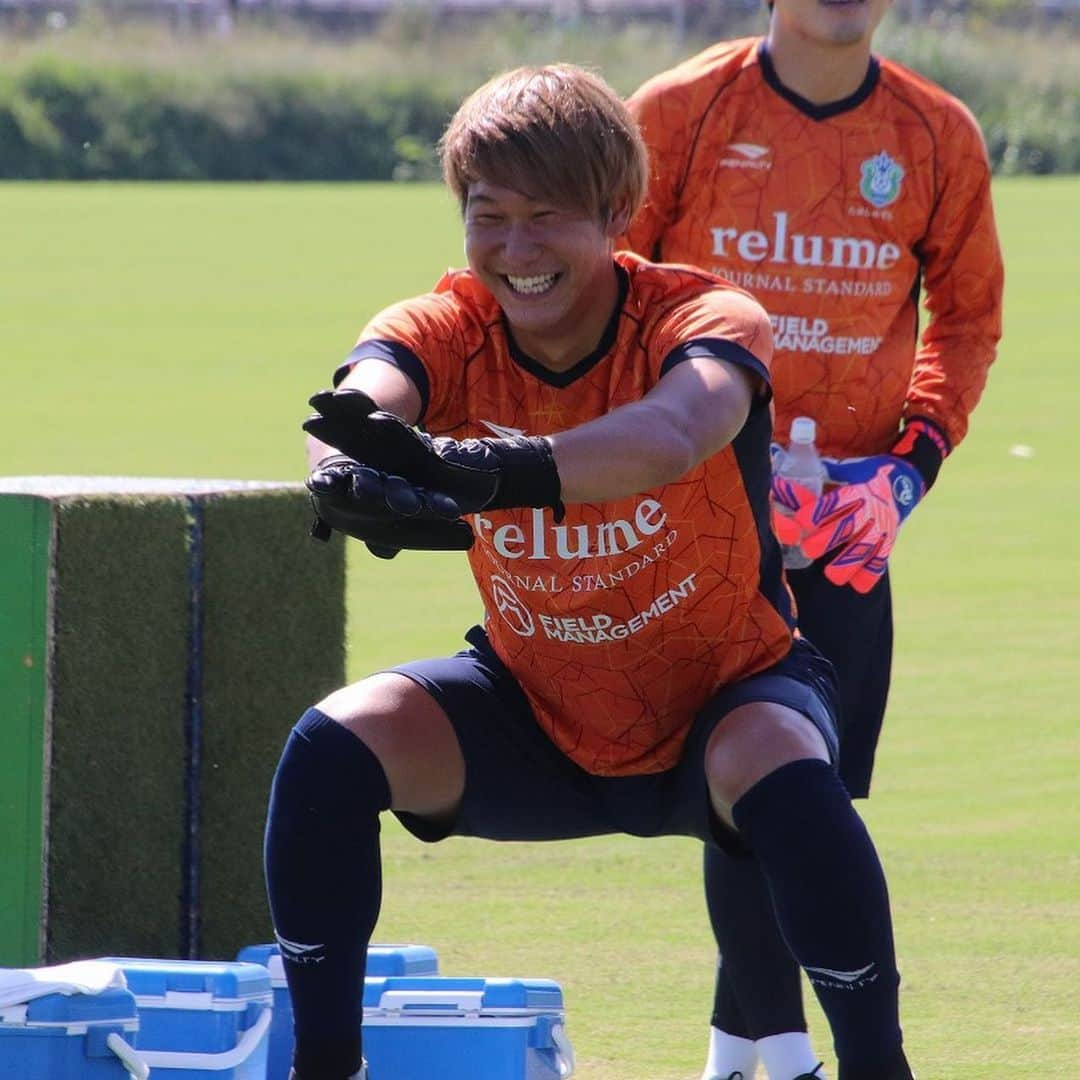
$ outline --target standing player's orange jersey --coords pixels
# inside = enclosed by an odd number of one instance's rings
[[[562,751],[594,775],[658,772],[676,764],[694,714],[718,688],[769,667],[789,652],[793,621],[777,548],[768,526],[770,416],[767,392],[760,393],[737,439],[675,482],[609,503],[569,505],[560,524],[549,509],[492,510],[470,515],[476,541],[468,557],[485,606],[487,632],[494,649],[521,684],[543,729]],[[390,307],[368,323],[345,368],[372,357],[395,363],[412,378],[424,402],[421,420],[428,432],[459,438],[558,433],[641,399],[674,364],[698,355],[718,356],[749,368],[767,387],[772,338],[766,315],[750,296],[692,267],[660,267],[623,252],[617,258],[621,300],[597,350],[566,372],[553,373],[519,352],[490,293],[467,271],[448,273],[432,293]]]
[[[652,258],[690,263],[725,276],[756,295],[770,313],[776,342],[773,370],[777,432],[784,436],[795,415],[814,417],[824,452],[843,458],[881,452],[894,446],[903,417],[930,418],[955,446],[966,432],[968,416],[980,397],[1000,333],[1002,270],[990,199],[989,168],[981,134],[967,109],[944,91],[897,64],[873,58],[865,82],[851,98],[822,107],[807,102],[780,84],[761,40],[720,44],[646,83],[629,102],[651,149],[650,197],[625,238],[628,246]],[[917,350],[920,276],[931,318]]]

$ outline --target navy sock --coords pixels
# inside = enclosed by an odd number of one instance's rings
[[[756,855],[768,884],[780,928],[793,954],[805,970],[831,1026],[841,1079],[865,1075],[884,1078],[893,1074],[902,1043],[898,1012],[898,984],[889,903],[884,875],[873,844],[834,768],[821,761],[801,760],[781,767],[756,784],[733,807],[734,822]]]
[[[296,1043],[294,1061],[298,1073],[307,1080],[347,1077],[361,1067],[362,998],[366,950],[378,916],[381,899],[381,862],[379,844],[379,812],[390,806],[390,790],[383,770],[376,756],[351,732],[316,709],[308,709],[291,732],[277,768],[271,792],[264,847],[267,890],[293,1008]]]
[[[800,970],[779,930],[768,887],[755,858],[728,854],[713,845],[706,845],[704,858],[706,902],[721,961],[717,976],[712,1025],[731,1034],[755,1040],[779,1033],[808,1030],[802,1000]]]

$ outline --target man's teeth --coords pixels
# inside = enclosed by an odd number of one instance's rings
[[[550,274],[522,277],[507,275],[507,280],[513,290],[519,293],[535,294],[544,292],[554,284],[557,274]]]

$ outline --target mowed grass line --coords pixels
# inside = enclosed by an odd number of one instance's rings
[[[904,977],[903,1006],[908,1042],[921,1076],[946,1080],[1005,1080],[1019,1071],[1043,1078],[1073,1076],[1080,1037],[1080,885],[1077,706],[1080,551],[1073,465],[1080,451],[1074,420],[1080,380],[1073,358],[1080,268],[1076,179],[999,181],[996,196],[1008,268],[1006,340],[969,436],[906,529],[894,562],[898,627],[894,687],[873,799],[862,806],[888,868]],[[443,266],[461,261],[456,211],[435,187],[4,185],[0,189],[5,238],[0,257],[5,314],[0,324],[4,395],[0,472],[301,478],[297,427],[307,393],[325,383],[367,316],[392,299],[428,288]],[[391,821],[385,825],[386,899],[378,937],[432,943],[447,973],[551,976],[564,983],[581,1076],[590,1080],[693,1080],[703,1059],[713,960],[699,883],[700,848],[690,841],[615,838],[546,845],[500,845],[464,840],[421,846]],[[479,609],[460,559],[441,555],[377,562],[356,546],[350,562],[350,671],[353,677],[406,658],[452,650]],[[828,1051],[827,1029],[812,1007],[816,1044]]]

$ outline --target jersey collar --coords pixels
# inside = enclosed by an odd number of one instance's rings
[[[541,381],[562,389],[583,377],[609,353],[616,340],[619,323],[628,294],[630,281],[628,272],[615,262],[618,285],[617,302],[608,323],[596,348],[571,368],[561,372],[552,371],[529,356],[519,347],[505,322],[510,355],[514,363]]]
[[[758,45],[758,58],[765,82],[776,92],[801,112],[815,120],[823,120],[854,109],[868,97],[877,85],[880,75],[880,64],[876,56],[871,56],[866,74],[861,84],[854,93],[840,100],[823,104],[812,103],[787,87],[780,81],[768,51],[767,41],[763,39]]]

